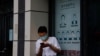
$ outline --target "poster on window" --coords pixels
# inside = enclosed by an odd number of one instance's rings
[[[12,41],[13,39],[13,29],[9,29],[9,41]]]
[[[55,33],[58,41],[61,47],[62,51],[62,52],[61,56],[80,56],[80,0],[56,0],[55,3]]]

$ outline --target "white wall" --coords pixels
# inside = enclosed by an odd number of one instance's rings
[[[13,20],[14,18],[13,25],[13,54],[11,55],[16,56],[17,56],[17,52],[18,48],[17,49],[18,45],[18,13],[17,15],[18,11],[18,0],[14,0],[14,7],[13,11],[14,9]]]
[[[41,11],[48,12],[48,0],[31,0],[31,9],[34,10]]]

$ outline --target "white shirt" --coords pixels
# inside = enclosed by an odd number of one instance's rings
[[[46,48],[43,48],[43,55],[41,56],[56,56],[57,54],[57,53],[53,51],[53,50],[48,47],[44,47]],[[49,37],[49,38],[46,42],[54,46],[59,49],[61,49],[59,44],[56,38],[57,37]],[[36,42],[36,55],[39,51],[40,45],[40,43],[44,42],[40,39],[39,38]]]

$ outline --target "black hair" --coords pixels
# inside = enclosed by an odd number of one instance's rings
[[[38,29],[38,33],[43,33],[43,32],[47,33],[47,28],[44,26],[40,26]]]

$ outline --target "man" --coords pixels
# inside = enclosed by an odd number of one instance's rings
[[[36,42],[36,56],[56,56],[58,52],[59,54],[61,52],[60,47],[58,43],[56,38],[54,37],[48,37],[47,34],[47,28],[44,26],[40,26],[38,30],[38,33],[40,37]]]

